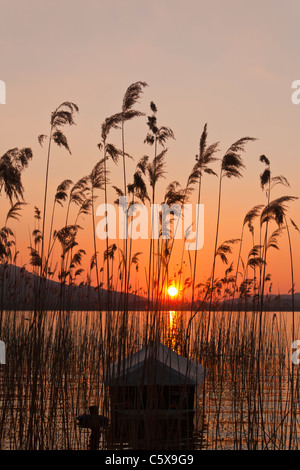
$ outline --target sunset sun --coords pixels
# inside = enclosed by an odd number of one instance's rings
[[[176,287],[172,286],[168,288],[168,293],[170,297],[173,297],[177,295],[178,291]]]

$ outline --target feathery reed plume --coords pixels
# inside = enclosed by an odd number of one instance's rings
[[[56,204],[59,204],[62,208],[64,202],[67,200],[68,196],[68,191],[70,187],[73,183],[70,179],[66,179],[59,184],[57,188],[53,203],[49,234],[48,249],[47,258],[45,264],[45,271],[47,268],[47,266],[49,262],[49,256],[51,244],[54,220],[55,210]]]
[[[232,144],[226,152],[222,159],[221,165],[221,169],[219,179],[219,195],[218,200],[217,221],[215,242],[212,273],[211,280],[211,287],[213,288],[215,272],[215,268],[217,248],[219,231],[219,227],[221,208],[221,200],[222,184],[223,178],[239,178],[243,176],[241,172],[245,167],[241,155],[245,150],[245,145],[249,142],[255,141],[255,138],[247,137],[243,137]],[[210,305],[210,309],[211,311],[212,297],[212,290],[211,288]]]
[[[21,210],[24,205],[25,207],[26,203],[24,202],[19,202],[19,201],[12,205],[8,212],[6,216],[5,222],[5,226],[6,226],[9,219],[13,219],[19,221],[20,213]]]
[[[71,154],[67,139],[61,129],[63,127],[67,125],[75,125],[74,114],[79,112],[79,109],[77,105],[71,102],[64,102],[52,112],[50,120],[50,128],[47,158],[46,169],[45,184],[43,208],[42,233],[42,242],[41,253],[42,265],[43,263],[45,236],[45,227],[46,217],[47,201],[48,185],[49,171],[51,147],[51,142],[54,141],[59,146],[63,147]],[[42,145],[46,137],[43,133],[38,138],[39,143]],[[41,276],[43,273],[41,265]]]
[[[123,181],[124,185],[123,190],[123,195],[126,199],[127,195],[127,186],[126,165],[125,156],[129,155],[125,152],[125,123],[137,117],[144,116],[144,113],[134,109],[133,108],[138,102],[143,92],[143,89],[149,85],[146,82],[138,81],[131,84],[127,89],[123,98],[121,116],[121,131],[122,149],[123,171]],[[128,246],[127,235],[123,241],[123,250],[125,258],[124,265],[124,289],[121,285],[121,290],[125,292],[124,303],[124,314],[127,307],[128,296],[127,281],[128,279],[127,270],[130,269],[130,265],[128,266],[128,258],[127,254]],[[126,219],[126,234],[127,232],[127,217]],[[122,283],[123,285],[123,278]]]
[[[10,202],[11,205],[13,205],[13,199],[19,200],[19,198],[23,200],[23,196],[24,190],[22,182],[22,172],[28,165],[33,156],[31,148],[23,148],[21,149],[15,148],[7,151],[0,159],[0,196],[3,189]]]
[[[198,208],[201,200],[201,190],[203,172],[211,175],[218,176],[210,167],[211,164],[217,160],[215,154],[218,150],[219,142],[214,143],[208,146],[207,145],[207,139],[208,135],[207,128],[207,123],[206,123],[200,138],[199,147],[199,154],[195,155],[196,163],[193,168],[192,172],[189,176],[187,184],[187,192],[189,192],[194,184],[198,183],[198,196],[197,200]],[[192,279],[192,288],[191,311],[193,311],[194,301],[194,295],[196,278],[197,258],[198,254],[197,245],[194,254],[194,263]],[[199,213],[197,213],[196,218],[196,233],[198,235],[199,225]],[[196,240],[198,240],[198,238],[196,234]]]
[[[133,182],[127,185],[128,194],[132,197],[128,205],[130,207],[134,207],[136,200],[142,201],[143,205],[146,201],[150,202],[146,183],[144,178],[147,170],[149,158],[148,156],[144,156],[138,161],[133,177]],[[126,285],[129,286],[130,284],[130,271],[132,260],[131,261],[132,247],[132,230],[133,228],[131,224],[131,229],[129,245],[129,252],[128,259],[129,263],[127,271],[127,278]],[[114,188],[119,196],[123,196],[123,192],[118,188],[114,187]],[[123,275],[126,275],[125,271]],[[133,219],[133,215],[131,218]]]
[[[254,244],[254,230],[253,223],[254,219],[258,217],[260,213],[260,212],[264,206],[260,204],[255,206],[248,211],[244,218],[242,226],[240,240],[238,256],[236,266],[236,270],[235,279],[233,287],[232,299],[231,310],[232,312],[234,303],[235,295],[237,287],[237,280],[239,272],[239,268],[241,259],[241,255],[243,243],[244,235],[244,229],[247,224],[249,229],[249,230],[252,235],[253,241]],[[252,263],[252,267],[254,267],[253,263],[251,262]],[[255,273],[254,276],[255,278]],[[231,312],[230,313],[231,316]]]
[[[280,226],[283,224],[287,209],[286,203],[291,202],[298,199],[298,197],[292,196],[282,196],[270,202],[263,210],[261,214],[261,225],[268,222],[268,221],[273,220]]]
[[[232,245],[240,241],[240,239],[231,239],[233,240],[228,240],[222,243],[218,248],[216,252],[216,258],[218,255],[224,264],[228,264],[228,260],[227,255],[232,253],[232,249],[231,245]]]
[[[107,214],[107,187],[108,183],[107,178],[107,165],[106,163],[109,156],[116,163],[118,162],[119,156],[123,153],[112,144],[107,143],[107,139],[109,134],[112,129],[118,129],[122,119],[121,113],[117,113],[105,119],[101,127],[101,141],[98,145],[99,150],[103,149],[104,175],[104,185],[105,207]],[[109,263],[107,258],[107,311],[110,307],[110,284]],[[108,250],[109,242],[108,235],[106,238],[106,250]]]
[[[68,223],[70,208],[71,204],[73,203],[81,208],[83,206],[87,199],[87,195],[90,192],[89,177],[87,176],[80,178],[73,186],[70,191],[69,195],[69,199],[66,214],[66,218],[65,225],[68,225]]]
[[[129,121],[136,117],[145,116],[142,112],[132,109],[134,105],[138,102],[143,92],[143,88],[148,86],[146,82],[139,81],[130,85],[127,89],[123,98],[122,106],[121,119],[122,141],[123,168],[124,190],[124,194],[126,197],[127,180],[126,176],[125,153],[125,137],[124,126],[125,122]]]
[[[15,235],[14,233],[9,227],[5,226],[0,229],[0,261],[3,263],[8,263],[12,258],[12,253],[11,249],[15,244]]]
[[[149,198],[146,184],[145,183],[144,179],[141,172],[140,171],[136,171],[133,176],[133,182],[132,184],[128,184],[128,193],[132,195],[133,199],[135,198],[139,199],[143,204],[147,199],[149,202]]]
[[[113,244],[109,245],[108,249],[104,251],[104,261],[110,262],[108,261],[111,260],[111,267],[110,274],[111,272],[110,281],[111,285],[109,287],[112,291],[113,289],[113,270],[115,255],[117,248],[116,244]]]

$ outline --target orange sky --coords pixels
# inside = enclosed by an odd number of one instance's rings
[[[11,224],[17,228],[18,245],[21,249],[20,264],[28,261],[25,248],[29,245],[29,233],[33,228],[33,205],[42,206],[46,153],[37,143],[37,135],[48,132],[50,112],[63,101],[75,101],[80,109],[76,127],[65,129],[73,155],[57,148],[53,152],[50,171],[49,202],[53,197],[55,189],[65,177],[75,181],[90,171],[100,157],[96,146],[100,139],[100,125],[107,116],[119,111],[125,90],[133,81],[142,80],[149,84],[138,108],[148,113],[150,99],[157,103],[159,124],[172,127],[177,141],[170,142],[167,159],[168,177],[159,184],[159,195],[171,180],[178,180],[183,186],[193,164],[203,126],[208,121],[209,142],[219,141],[224,152],[234,140],[246,135],[258,138],[257,142],[249,144],[245,156],[246,169],[242,180],[224,180],[221,225],[219,241],[239,237],[244,214],[254,205],[265,202],[264,195],[259,186],[259,175],[264,168],[258,159],[262,153],[270,157],[273,176],[283,174],[290,181],[291,189],[276,188],[274,198],[286,194],[299,196],[299,133],[300,107],[291,103],[291,83],[300,77],[298,60],[300,32],[299,25],[300,4],[296,1],[240,1],[185,2],[174,0],[143,2],[135,0],[97,1],[89,0],[72,2],[68,0],[45,2],[29,0],[23,2],[0,0],[0,40],[1,56],[0,79],[7,83],[7,105],[0,105],[1,135],[1,152],[16,146],[31,146],[35,157],[24,175],[25,196],[28,203],[21,224]],[[205,242],[199,258],[199,277],[210,275],[213,251],[218,190],[217,178],[206,176],[203,185],[203,200],[205,207]],[[281,238],[281,251],[272,253],[267,271],[273,272],[273,292],[286,292],[291,288],[286,235]],[[127,151],[137,159],[152,150],[143,143],[147,130],[145,118],[128,124],[126,138]],[[296,291],[300,291],[299,234],[292,231],[295,267]],[[113,168],[111,180],[117,186],[122,184],[122,167]],[[87,231],[80,238],[90,257],[92,250],[90,235]],[[291,203],[290,216],[299,224],[299,202]],[[120,147],[120,134],[114,130],[110,140]],[[2,197],[1,224],[5,213],[5,203]],[[128,164],[129,173],[133,171],[136,162]],[[62,209],[57,223],[64,219]]]

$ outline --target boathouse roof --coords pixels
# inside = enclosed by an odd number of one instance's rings
[[[134,386],[149,385],[172,386],[181,386],[188,385],[195,386],[203,382],[205,375],[205,369],[202,365],[184,357],[178,354],[159,342],[152,342],[140,350],[133,354],[126,357],[125,359],[111,365],[105,372],[105,383],[110,386]]]

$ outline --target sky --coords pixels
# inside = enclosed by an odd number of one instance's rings
[[[0,80],[5,81],[7,90],[6,105],[0,105],[1,143],[2,155],[8,148],[28,146],[32,148],[35,157],[23,177],[26,203],[21,223],[13,222],[20,249],[20,264],[28,262],[29,233],[33,228],[33,206],[42,207],[46,160],[46,149],[38,146],[37,135],[49,132],[50,113],[62,102],[68,100],[76,103],[80,110],[75,126],[65,130],[72,153],[56,148],[53,152],[50,168],[49,201],[53,199],[55,188],[64,179],[69,178],[74,181],[89,173],[100,157],[97,144],[100,140],[101,124],[106,117],[119,111],[126,88],[137,80],[147,81],[148,85],[138,106],[141,111],[148,113],[151,99],[157,104],[159,123],[173,129],[176,139],[168,144],[167,178],[159,183],[159,196],[171,180],[178,180],[183,186],[194,163],[203,126],[208,123],[208,142],[220,141],[220,158],[233,141],[243,136],[256,137],[257,141],[249,144],[243,157],[246,167],[242,180],[224,180],[219,242],[239,237],[244,214],[254,205],[265,203],[265,195],[259,184],[259,175],[264,169],[258,158],[263,153],[270,159],[273,176],[283,175],[289,180],[291,188],[275,187],[273,196],[290,195],[299,196],[299,136],[300,106],[292,103],[292,82],[300,78],[299,61],[300,33],[299,22],[300,6],[298,1],[257,0],[204,1],[155,0],[151,2],[131,0],[99,1],[87,0],[11,1],[0,0]],[[199,256],[199,277],[209,277],[212,262],[218,193],[218,179],[208,175],[204,178],[202,202],[205,206],[205,241]],[[274,292],[287,292],[291,286],[287,239],[284,233],[280,241],[281,251],[270,254],[268,269],[272,274]],[[126,147],[135,160],[153,151],[143,143],[147,130],[145,117],[127,124]],[[291,230],[294,255],[296,291],[300,291],[299,234]],[[120,166],[112,168],[111,181],[117,186],[122,184],[122,171]],[[289,216],[299,224],[299,200],[290,205]],[[87,232],[81,236],[88,253],[93,248]],[[7,204],[1,194],[1,224],[5,216]],[[114,130],[110,139],[120,147],[120,134]],[[63,221],[65,212],[61,210],[57,216],[57,224]],[[129,174],[134,169],[136,161],[127,163]],[[221,275],[225,268],[218,262],[217,271]],[[217,173],[219,168],[217,163],[214,168]]]

